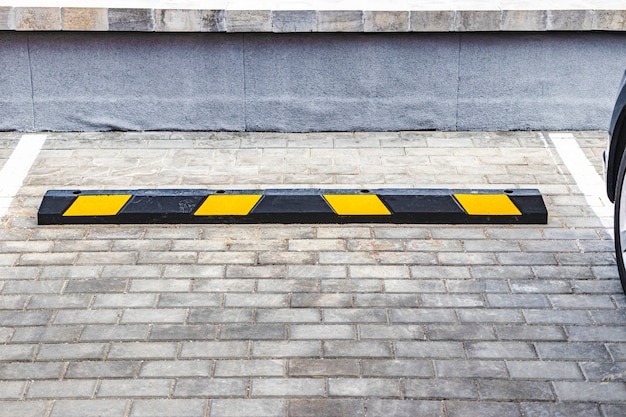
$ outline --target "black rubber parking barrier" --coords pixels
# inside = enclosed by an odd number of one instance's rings
[[[45,194],[38,212],[39,225],[72,224],[154,224],[217,223],[332,223],[461,224],[546,224],[549,217],[540,191],[533,189],[487,190],[404,189],[350,190],[289,189],[281,190],[203,190],[197,189],[157,190],[97,191],[51,190]]]

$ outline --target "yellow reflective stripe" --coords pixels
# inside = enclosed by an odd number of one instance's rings
[[[391,215],[389,209],[385,206],[377,195],[369,194],[324,194],[323,196],[328,203],[337,215]]]
[[[194,214],[196,216],[224,216],[228,215],[237,216],[243,216],[248,215],[262,197],[262,194],[229,194],[225,195],[210,195]]]
[[[133,195],[127,194],[117,194],[115,195],[79,195],[72,204],[63,214],[64,217],[71,216],[116,216]]]
[[[522,215],[520,211],[506,194],[454,194],[455,198],[463,208],[467,214],[472,215]]]

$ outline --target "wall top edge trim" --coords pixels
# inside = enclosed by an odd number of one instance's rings
[[[371,1],[358,0],[328,1],[291,1],[269,0],[252,2],[245,0],[163,0],[159,1],[139,0],[36,0],[17,1],[0,0],[0,30],[9,31],[127,31],[150,32],[266,32],[285,33],[308,32],[426,32],[573,31],[626,31],[626,6],[622,0],[581,0],[505,1],[481,2],[477,0],[447,1],[390,0],[385,6],[377,6]]]

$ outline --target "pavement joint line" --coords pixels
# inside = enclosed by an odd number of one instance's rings
[[[4,166],[0,171],[0,218],[5,216],[11,204],[13,199],[17,194],[40,151],[47,138],[46,134],[29,134],[23,135],[9,158]]]
[[[613,225],[612,220],[613,213],[612,208],[613,206],[606,195],[604,181],[597,173],[593,165],[583,153],[573,134],[569,133],[549,133],[548,135],[553,144],[559,156],[564,163],[595,214],[607,229],[612,230]]]

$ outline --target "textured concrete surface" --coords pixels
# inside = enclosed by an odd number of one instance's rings
[[[0,32],[0,43],[9,58],[0,62],[0,89],[6,93],[0,99],[0,129],[24,131],[171,130],[280,131],[294,132],[323,131],[453,130],[606,129],[619,82],[626,67],[626,37],[619,34],[596,33],[412,34],[212,34],[76,33],[30,33]]]
[[[308,134],[183,132],[91,133],[50,133],[0,227],[0,416],[344,416],[533,416],[556,415],[618,417],[626,412],[626,300],[617,277],[611,235],[595,213],[600,202],[582,193],[553,145],[550,132],[491,133],[487,132],[312,133]],[[121,189],[133,187],[269,188],[274,187],[368,188],[373,187],[539,187],[550,212],[549,224],[540,226],[336,225],[37,226],[34,219],[44,191],[55,188]],[[572,132],[577,143],[599,173],[605,132]],[[18,133],[1,133],[0,163],[3,167],[22,135]]]

